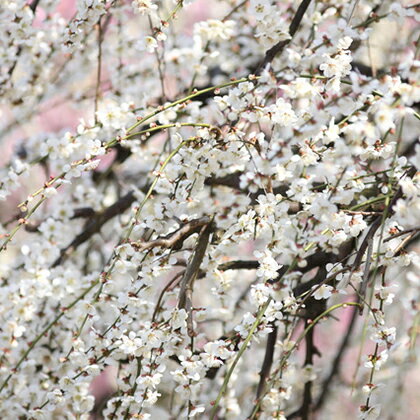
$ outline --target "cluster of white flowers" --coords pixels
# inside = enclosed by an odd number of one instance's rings
[[[87,419],[94,415],[105,419],[240,418],[280,419],[329,415],[354,417],[356,409],[344,415],[336,405],[357,384],[354,403],[362,419],[385,418],[395,400],[386,397],[402,387],[400,382],[417,357],[416,336],[420,309],[418,240],[420,229],[419,61],[416,57],[414,22],[419,16],[419,6],[385,0],[276,2],[268,0],[224,1],[203,11],[187,1],[117,0],[42,1],[4,0],[0,8],[0,135],[3,147],[0,191],[0,418],[57,419]],[[344,351],[352,351],[355,343],[363,356],[351,368],[352,380],[340,381]],[[398,27],[392,47],[373,43],[383,24]],[[350,313],[351,323],[339,317]],[[373,56],[387,51],[383,60]]]

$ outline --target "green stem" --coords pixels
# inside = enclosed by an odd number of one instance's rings
[[[107,149],[113,146],[122,140],[127,140],[134,137],[144,134],[167,129],[175,127],[192,127],[211,128],[211,124],[199,123],[172,123],[170,124],[160,125],[129,134],[123,137],[119,140],[113,139],[106,143],[104,147]]]
[[[0,252],[6,249],[8,244],[13,238],[20,229],[25,223],[18,223],[7,236],[0,248]],[[35,205],[26,215],[23,219],[26,221],[39,207],[46,199],[46,197],[42,197]]]
[[[146,121],[152,118],[158,114],[178,105],[186,102],[196,97],[209,92],[227,87],[245,82],[251,79],[247,77],[228,82],[222,84],[197,91],[185,97],[171,103],[165,106],[158,107],[157,109],[148,114],[144,117],[139,119],[137,122],[127,129],[127,133],[129,133],[142,124]],[[139,109],[134,110],[138,111]]]
[[[269,297],[259,311],[257,315],[256,319],[251,328],[247,336],[235,358],[225,377],[223,384],[215,401],[212,409],[210,415],[210,420],[213,420],[217,412],[217,409],[221,399],[224,395],[227,389],[228,384],[233,372],[241,357],[245,351],[249,344],[255,331],[260,323],[263,316],[273,298]]]
[[[354,206],[349,209],[350,211],[354,211],[369,205],[372,204],[383,201],[389,196],[385,195],[380,195],[380,196],[373,198],[364,202],[358,204]]]

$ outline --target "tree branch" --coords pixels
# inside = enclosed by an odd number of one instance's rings
[[[259,398],[263,392],[267,378],[268,378],[270,373],[273,360],[274,353],[276,340],[277,340],[277,336],[278,328],[272,322],[272,330],[269,334],[267,338],[266,349],[264,358],[262,366],[260,373],[260,379],[257,390],[257,398]]]
[[[193,285],[198,273],[208,245],[213,225],[212,220],[202,229],[194,255],[187,267],[184,275],[181,281],[181,287],[180,289],[178,306],[180,309],[184,309],[188,312],[187,325],[188,333],[190,337],[194,337],[192,314],[192,297]]]
[[[87,223],[83,231],[73,239],[73,241],[66,247],[61,250],[60,255],[51,267],[55,267],[59,265],[67,259],[69,255],[81,245],[93,236],[94,234],[99,232],[104,224],[117,215],[121,214],[127,210],[136,199],[132,190],[130,192],[123,196],[117,201],[103,211],[95,214]]]
[[[268,64],[272,62],[276,55],[280,53],[284,48],[287,45],[291,42],[291,40],[297,31],[303,18],[306,11],[310,4],[311,0],[303,0],[300,4],[292,21],[289,27],[289,33],[291,38],[286,40],[280,41],[268,50],[265,54],[265,56],[261,63],[258,65],[256,73],[258,74]]]
[[[188,222],[176,231],[170,234],[163,237],[160,237],[154,240],[145,242],[132,242],[131,245],[138,251],[144,251],[153,248],[157,247],[177,249],[181,249],[183,242],[190,236],[198,231],[205,225],[209,224],[211,220],[209,216],[204,216],[204,217],[192,220]]]

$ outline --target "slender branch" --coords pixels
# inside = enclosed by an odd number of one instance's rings
[[[416,227],[414,228],[413,228],[401,231],[388,237],[384,239],[384,243],[392,240],[401,236],[411,233],[420,231],[420,227]]]
[[[157,301],[152,317],[152,322],[155,322],[158,312],[159,312],[161,303],[164,295],[172,285],[174,285],[184,273],[186,271],[182,271],[178,273],[167,283],[167,284],[162,290]]]
[[[367,250],[366,261],[361,286],[359,292],[361,296],[364,296],[367,286],[369,278],[370,270],[371,260],[373,249],[373,237],[370,237],[367,241]]]

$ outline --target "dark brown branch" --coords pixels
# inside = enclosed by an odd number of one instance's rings
[[[349,283],[355,271],[359,268],[362,263],[363,258],[366,251],[382,221],[382,216],[378,216],[369,228],[368,232],[363,240],[361,245],[358,251],[354,262],[353,262],[351,271],[349,277],[348,281]]]
[[[113,204],[101,212],[97,213],[90,208],[82,208],[75,210],[74,214],[72,218],[83,217],[90,217],[83,230],[79,235],[77,235],[69,245],[61,251],[60,256],[53,264],[54,267],[60,264],[76,249],[82,244],[91,238],[94,234],[99,232],[104,224],[114,217],[125,212],[135,200],[134,193],[130,191]],[[203,218],[192,220],[175,232],[164,237],[152,241],[140,243],[133,243],[133,246],[142,251],[158,246],[176,249],[178,249],[182,246],[182,242],[188,237],[197,232],[199,228],[209,223],[210,218],[204,216]]]
[[[301,416],[302,420],[309,420],[311,412],[312,398],[312,380],[310,380],[305,383],[303,395],[303,400],[301,408]],[[306,348],[305,361],[305,365],[313,365],[314,347],[314,341],[313,343],[314,335],[314,328],[312,328],[305,337]]]
[[[300,25],[306,11],[310,4],[311,0],[303,0],[300,4],[296,13],[289,27],[289,33],[291,38],[286,40],[280,41],[267,51],[263,60],[258,66],[256,73],[258,74],[267,64],[271,63],[276,56],[283,50],[285,46],[289,44],[291,40],[297,31]]]
[[[34,14],[35,14],[37,8],[40,2],[40,0],[33,0],[29,6],[29,7]]]
[[[82,218],[89,218],[94,217],[96,213],[94,209],[90,207],[81,207],[83,208],[79,208],[75,209],[71,218],[71,219]]]
[[[287,415],[287,419],[293,419],[298,417],[302,420],[309,420],[312,416],[312,386],[313,384],[311,380],[305,383],[303,394],[303,398],[302,403],[299,409]],[[305,337],[306,347],[305,357],[305,361],[304,365],[313,364],[313,355],[317,354],[317,350],[314,346],[313,339],[314,329],[310,329]]]
[[[405,248],[410,246],[418,240],[417,236],[418,236],[420,232],[418,230],[414,230],[406,237],[403,240],[395,250],[394,256],[398,256],[399,255],[406,250],[405,249]]]
[[[308,380],[305,384],[303,394],[302,404],[299,409],[287,416],[288,420],[299,416],[303,420],[309,420],[312,416],[313,401],[312,396],[312,390],[313,384],[311,380]],[[302,312],[305,320],[305,326],[310,324],[316,318],[324,312],[326,308],[326,302],[323,300],[317,300],[311,297],[309,298],[305,308]],[[321,355],[314,343],[314,335],[315,327],[310,329],[305,337],[306,346],[305,355],[304,366],[310,365],[314,365],[314,355],[321,357]],[[325,266],[321,266],[314,279],[317,284],[321,283],[326,277],[327,273]]]
[[[275,348],[275,344],[277,339],[277,330],[278,332],[277,326],[271,323],[272,329],[267,338],[266,349],[264,358],[262,366],[260,373],[260,379],[257,390],[257,398],[260,397],[264,390],[266,381],[270,374],[271,368],[273,361],[274,352]]]
[[[241,171],[237,171],[223,177],[217,178],[208,178],[205,180],[205,184],[209,186],[227,186],[234,189],[240,190],[240,177],[242,173]]]
[[[415,151],[416,147],[420,142],[418,138],[416,138],[410,142],[401,153],[400,155],[402,156],[409,157],[415,154]],[[415,105],[420,108],[420,104],[413,104]]]
[[[259,263],[260,262],[251,260],[247,261],[238,260],[236,261],[228,261],[230,262],[220,264],[218,267],[219,270],[224,271],[231,270],[248,269],[250,270],[259,268]]]

